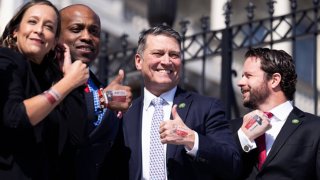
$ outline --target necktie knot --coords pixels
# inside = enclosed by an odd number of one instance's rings
[[[264,113],[269,119],[273,117],[273,114],[270,112],[264,112]]]
[[[155,98],[151,101],[151,102],[153,106],[160,106],[164,104],[165,100],[163,98],[159,97]]]

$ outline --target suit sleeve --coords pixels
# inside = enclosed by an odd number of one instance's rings
[[[10,128],[31,127],[31,125],[28,119],[23,101],[26,97],[25,92],[27,71],[28,65],[27,67],[26,59],[21,55],[9,49],[3,48],[0,51],[0,82],[2,87],[0,91],[1,96],[0,101],[0,113],[3,125]]]
[[[316,161],[316,174],[317,172],[316,177],[317,175],[317,180],[320,180],[320,144],[318,144],[317,156]]]
[[[219,176],[228,179],[236,179],[240,172],[239,173],[241,163],[240,154],[237,147],[233,136],[229,127],[229,122],[225,118],[225,114],[222,103],[217,100],[212,100],[209,107],[207,106],[206,112],[202,112],[206,115],[202,118],[205,118],[205,134],[199,132],[199,148],[196,159],[200,162],[206,163],[210,166],[212,171]]]

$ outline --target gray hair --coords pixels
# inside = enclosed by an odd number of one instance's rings
[[[139,37],[138,44],[137,52],[138,54],[142,54],[145,48],[147,36],[150,35],[166,35],[166,36],[174,38],[178,43],[180,48],[181,42],[181,37],[178,32],[174,30],[170,27],[166,25],[158,25],[146,30],[141,32]]]

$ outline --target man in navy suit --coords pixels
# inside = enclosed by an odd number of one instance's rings
[[[141,73],[145,84],[143,96],[133,101],[132,105],[125,114],[123,120],[125,144],[129,155],[129,179],[139,180],[142,179],[156,179],[155,175],[151,174],[153,164],[151,163],[156,155],[150,155],[155,153],[150,144],[152,131],[150,132],[154,112],[156,108],[151,102],[156,98],[161,98],[164,102],[162,109],[163,113],[163,121],[157,128],[158,135],[156,141],[160,141],[162,146],[160,149],[164,154],[163,164],[158,165],[158,174],[163,179],[193,179],[209,180],[220,179],[235,179],[239,172],[241,163],[238,150],[229,127],[229,123],[225,118],[225,113],[221,102],[216,99],[199,95],[195,93],[186,91],[178,87],[181,67],[181,39],[178,33],[169,27],[164,25],[159,25],[142,32],[139,39],[137,53],[135,56],[135,66]],[[159,169],[164,167],[164,172]]]
[[[241,90],[244,106],[256,110],[240,118],[232,121],[232,128],[235,134],[243,159],[243,170],[240,178],[252,180],[258,179],[265,180],[275,179],[280,180],[311,180],[320,179],[320,118],[314,115],[304,112],[292,105],[297,79],[294,63],[291,56],[281,50],[273,50],[265,48],[259,48],[255,49],[251,49],[246,53],[242,76],[238,84]],[[259,120],[262,120],[260,124],[251,124],[253,117]],[[268,117],[262,114],[268,114]]]
[[[107,177],[101,176],[101,179],[113,179],[114,175],[118,176],[113,171],[114,164],[111,163],[115,157],[113,151],[117,145],[116,137],[121,134],[121,124],[117,116],[118,111],[122,111],[127,109],[131,103],[131,88],[121,84],[125,73],[121,70],[116,78],[107,86],[102,84],[91,71],[87,87],[78,90],[77,102],[70,108],[74,114],[84,115],[76,119],[70,119],[69,127],[71,131],[76,130],[78,131],[79,127],[76,127],[72,121],[76,122],[80,120],[87,120],[86,133],[87,141],[77,148],[76,153],[72,154],[75,160],[72,164],[76,164],[75,169],[75,179],[80,180],[93,180],[98,179],[101,173],[107,173]],[[60,43],[64,43],[69,46],[71,55],[73,61],[80,60],[89,65],[97,58],[100,47],[100,37],[101,29],[100,18],[92,9],[85,5],[81,4],[75,4],[66,7],[60,10],[61,20],[61,30]],[[99,99],[99,91],[101,87],[103,91],[112,90],[122,90],[126,91],[126,98],[125,102],[121,102],[109,101],[107,108],[100,107]],[[101,170],[102,166],[106,168]]]

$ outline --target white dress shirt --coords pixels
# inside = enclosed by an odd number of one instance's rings
[[[144,89],[143,111],[142,118],[142,132],[141,136],[142,140],[142,179],[145,180],[149,180],[150,178],[150,169],[149,165],[150,161],[150,151],[149,153],[150,147],[150,137],[151,121],[153,116],[154,110],[154,106],[151,105],[151,101],[157,97],[151,93],[145,88]],[[174,96],[177,89],[177,87],[174,87],[174,88],[160,95],[166,102],[163,106],[164,118],[164,120],[169,120],[171,115],[171,108],[172,110]],[[199,144],[199,138],[197,133],[195,133],[195,141],[193,149],[189,151],[186,148],[188,154],[192,156],[195,156],[197,152]],[[164,146],[164,151],[166,152],[166,143]],[[159,133],[159,137],[160,139],[160,135]],[[165,163],[165,167],[166,169],[166,165]],[[167,173],[166,176],[167,178]],[[165,154],[166,157],[166,153]]]
[[[286,101],[286,102],[277,106],[269,111],[274,115],[270,118],[270,120],[271,128],[265,132],[266,142],[266,152],[268,156],[273,144],[279,133],[284,124],[293,108],[292,103],[291,105],[290,101]],[[246,151],[244,147],[246,146],[249,147],[249,151],[256,148],[257,147],[255,141],[250,141],[249,139],[240,128],[238,131],[238,136],[243,150]]]

